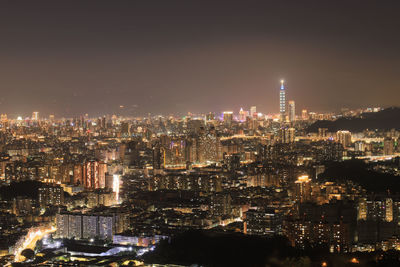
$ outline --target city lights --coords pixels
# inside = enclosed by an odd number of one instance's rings
[[[0,106],[0,266],[178,266],[329,266],[400,265],[400,82],[399,78],[400,40],[397,34],[400,22],[398,1],[377,1],[372,5],[363,1],[316,1],[312,3],[269,1],[97,1],[89,3],[60,0],[38,4],[32,1],[2,1],[1,10],[0,68],[2,72]]]
[[[34,229],[30,230],[27,235],[19,246],[14,249],[15,262],[19,262],[23,260],[22,259],[21,252],[26,249],[28,248],[33,249],[37,241],[41,239],[48,234],[52,233],[56,231],[56,227],[46,227],[48,228]]]

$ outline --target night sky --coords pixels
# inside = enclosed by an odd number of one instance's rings
[[[72,1],[9,1],[0,2],[0,113],[8,113],[10,117],[18,115],[29,116],[35,109],[44,115],[71,116],[86,113],[93,116],[116,113],[125,115],[162,114],[232,110],[236,112],[242,107],[248,110],[250,105],[256,105],[260,112],[277,113],[279,81],[283,78],[287,81],[289,100],[295,100],[297,110],[304,108],[316,111],[328,111],[346,107],[391,106],[400,104],[400,1],[247,1]]]

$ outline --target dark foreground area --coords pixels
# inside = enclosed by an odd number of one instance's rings
[[[368,193],[385,193],[389,192],[393,194],[400,194],[400,188],[399,177],[392,174],[381,173],[371,170],[371,164],[366,163],[362,160],[353,159],[341,162],[330,162],[326,164],[326,171],[318,177],[333,182],[341,182],[350,181],[361,186],[366,189]]]
[[[200,231],[190,231],[169,240],[164,240],[157,246],[155,250],[142,256],[146,263],[170,264],[212,266],[279,266],[400,266],[400,253],[396,251],[367,253],[339,254],[332,254],[325,248],[300,250],[290,246],[286,238],[277,236],[277,237],[268,238],[255,236],[250,236],[237,233],[231,234]]]

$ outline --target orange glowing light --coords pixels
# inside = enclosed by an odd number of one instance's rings
[[[359,264],[359,260],[356,258],[352,258],[350,261],[350,262],[355,264]]]

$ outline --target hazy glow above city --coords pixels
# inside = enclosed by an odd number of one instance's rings
[[[122,1],[111,4],[107,1],[96,1],[96,5],[70,2],[57,3],[53,1],[27,2],[23,5],[8,0],[0,9],[2,41],[0,45],[1,93],[0,102],[3,113],[25,116],[31,114],[32,110],[39,110],[43,115],[74,116],[87,113],[93,116],[108,114],[128,115],[205,113],[211,111],[238,110],[242,107],[255,105],[263,113],[275,113],[278,107],[276,90],[282,77],[287,82],[289,99],[296,99],[299,110],[305,108],[319,112],[336,111],[343,107],[394,106],[400,95],[398,66],[400,41],[397,35],[399,24],[396,8],[398,2],[377,6],[368,1],[343,3],[311,1],[309,6],[298,3],[248,1],[244,4],[239,2],[209,1],[171,1],[154,3]]]

